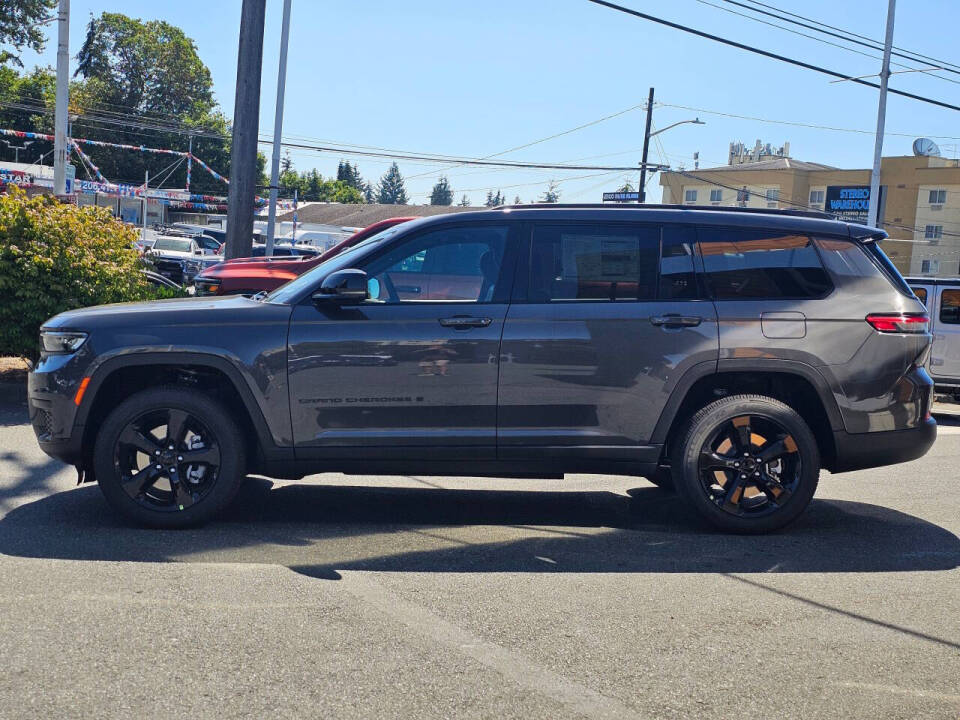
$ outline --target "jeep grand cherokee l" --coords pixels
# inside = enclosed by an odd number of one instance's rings
[[[390,228],[345,251],[262,298],[195,298],[89,308],[56,315],[41,329],[42,357],[28,379],[31,420],[45,452],[78,467],[83,480],[96,480],[113,508],[147,526],[176,527],[205,521],[230,502],[246,472],[290,479],[325,471],[430,475],[557,477],[573,472],[635,475],[673,486],[705,519],[726,530],[759,533],[784,526],[801,514],[815,492],[821,468],[837,472],[900,462],[923,456],[935,439],[931,381],[923,367],[931,340],[926,311],[877,245],[883,231],[798,213],[639,206],[522,206],[420,219]]]

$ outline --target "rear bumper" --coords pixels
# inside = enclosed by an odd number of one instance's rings
[[[834,436],[836,451],[836,458],[830,470],[837,473],[908,462],[926,454],[937,438],[937,424],[931,416],[913,428],[902,430],[851,434],[844,431],[835,431]]]

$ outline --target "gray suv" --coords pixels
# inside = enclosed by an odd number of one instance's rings
[[[907,461],[923,455],[935,440],[931,380],[923,368],[931,341],[925,309],[878,246],[884,232],[803,213],[647,206],[519,206],[435,217],[397,225],[364,241],[267,295],[187,299],[97,307],[62,313],[41,329],[42,356],[29,378],[30,417],[43,450],[78,467],[82,481],[96,480],[112,507],[141,524],[171,528],[205,521],[229,503],[247,472],[294,479],[317,472],[561,478],[565,472],[634,475],[677,490],[707,521],[733,532],[763,532],[785,526],[802,512],[815,492],[821,468],[839,472]]]

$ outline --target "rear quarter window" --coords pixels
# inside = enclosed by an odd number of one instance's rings
[[[805,235],[733,229],[704,228],[698,231],[701,253],[708,285],[715,299],[799,299],[823,297],[834,288],[822,262],[812,239]]]

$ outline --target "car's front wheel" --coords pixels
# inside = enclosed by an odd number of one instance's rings
[[[780,401],[760,395],[738,395],[720,399],[699,410],[687,424],[680,441],[675,444],[672,471],[677,489],[704,518],[724,530],[746,533],[760,533],[779,529],[796,519],[808,505],[817,487],[820,469],[820,457],[815,437],[800,415]]]
[[[94,452],[94,465],[98,484],[111,506],[139,524],[163,528],[184,527],[204,522],[224,508],[233,498],[245,473],[245,453],[241,433],[222,404],[204,394],[173,387],[160,387],[139,392],[118,405],[106,418],[99,431]]]

